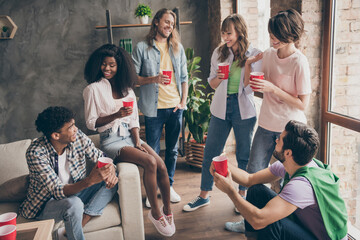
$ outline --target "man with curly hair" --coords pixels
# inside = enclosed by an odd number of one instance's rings
[[[103,210],[111,200],[117,189],[117,185],[118,179],[116,175],[114,166],[109,164],[101,168],[94,167],[88,176],[86,176],[86,161],[89,160],[95,163],[104,154],[98,149],[97,149],[90,139],[75,126],[74,113],[65,107],[49,107],[39,114],[35,123],[38,131],[43,133],[43,136],[33,141],[27,150],[26,156],[30,177],[30,182],[26,198],[20,207],[20,214],[28,219],[35,218],[39,220],[49,219],[53,219],[57,222],[64,221],[66,234],[68,239],[85,239],[82,227],[94,216],[100,216]]]

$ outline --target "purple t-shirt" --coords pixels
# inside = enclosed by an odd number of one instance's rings
[[[311,232],[315,235],[317,239],[330,239],[326,231],[314,191],[310,182],[304,177],[295,177],[288,182],[284,187],[280,193],[279,196],[286,201],[298,207],[298,208],[294,213],[297,217],[303,226],[304,226]],[[269,167],[271,173],[277,176],[284,178],[286,173],[285,169],[283,165],[279,160]],[[318,167],[314,161],[312,161],[306,166],[313,167]],[[346,235],[342,240],[348,239]]]

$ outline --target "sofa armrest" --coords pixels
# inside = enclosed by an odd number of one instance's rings
[[[121,218],[125,240],[130,240],[134,239],[139,240],[145,239],[144,225],[142,204],[141,185],[140,176],[138,168],[135,164],[123,162],[117,164],[117,168],[119,173],[119,180],[118,187],[119,201],[121,212]]]

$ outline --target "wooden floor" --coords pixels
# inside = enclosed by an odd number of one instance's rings
[[[184,158],[179,157],[178,159],[174,184],[173,186],[176,191],[182,198],[181,202],[172,205],[176,227],[176,233],[170,238],[166,238],[159,234],[147,216],[149,209],[145,207],[145,191],[142,184],[144,222],[145,224],[145,234],[147,240],[170,239],[176,239],[180,240],[191,239],[224,239],[229,240],[233,239],[240,240],[246,239],[244,234],[229,232],[224,229],[224,225],[226,221],[238,221],[242,219],[242,217],[234,212],[234,205],[228,197],[214,186],[213,190],[211,193],[210,204],[193,212],[183,212],[182,210],[183,206],[197,196],[198,196],[200,190],[201,170],[197,168],[187,165]],[[235,163],[235,159],[234,155],[228,155],[230,161]]]

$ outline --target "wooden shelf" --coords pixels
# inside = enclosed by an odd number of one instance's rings
[[[3,26],[7,26],[9,28],[8,31],[10,32],[10,36],[8,37],[1,37],[1,35],[0,34],[0,39],[6,40],[9,39],[13,39],[14,37],[18,27],[16,25],[10,17],[5,15],[0,15],[0,32],[2,32],[2,28]]]
[[[120,28],[137,27],[147,27],[152,25],[150,24],[122,24],[118,25],[111,25],[112,28]],[[180,25],[187,25],[192,24],[192,21],[183,21],[185,22],[180,22]],[[107,29],[107,25],[102,25],[104,26],[95,26],[96,29]]]

